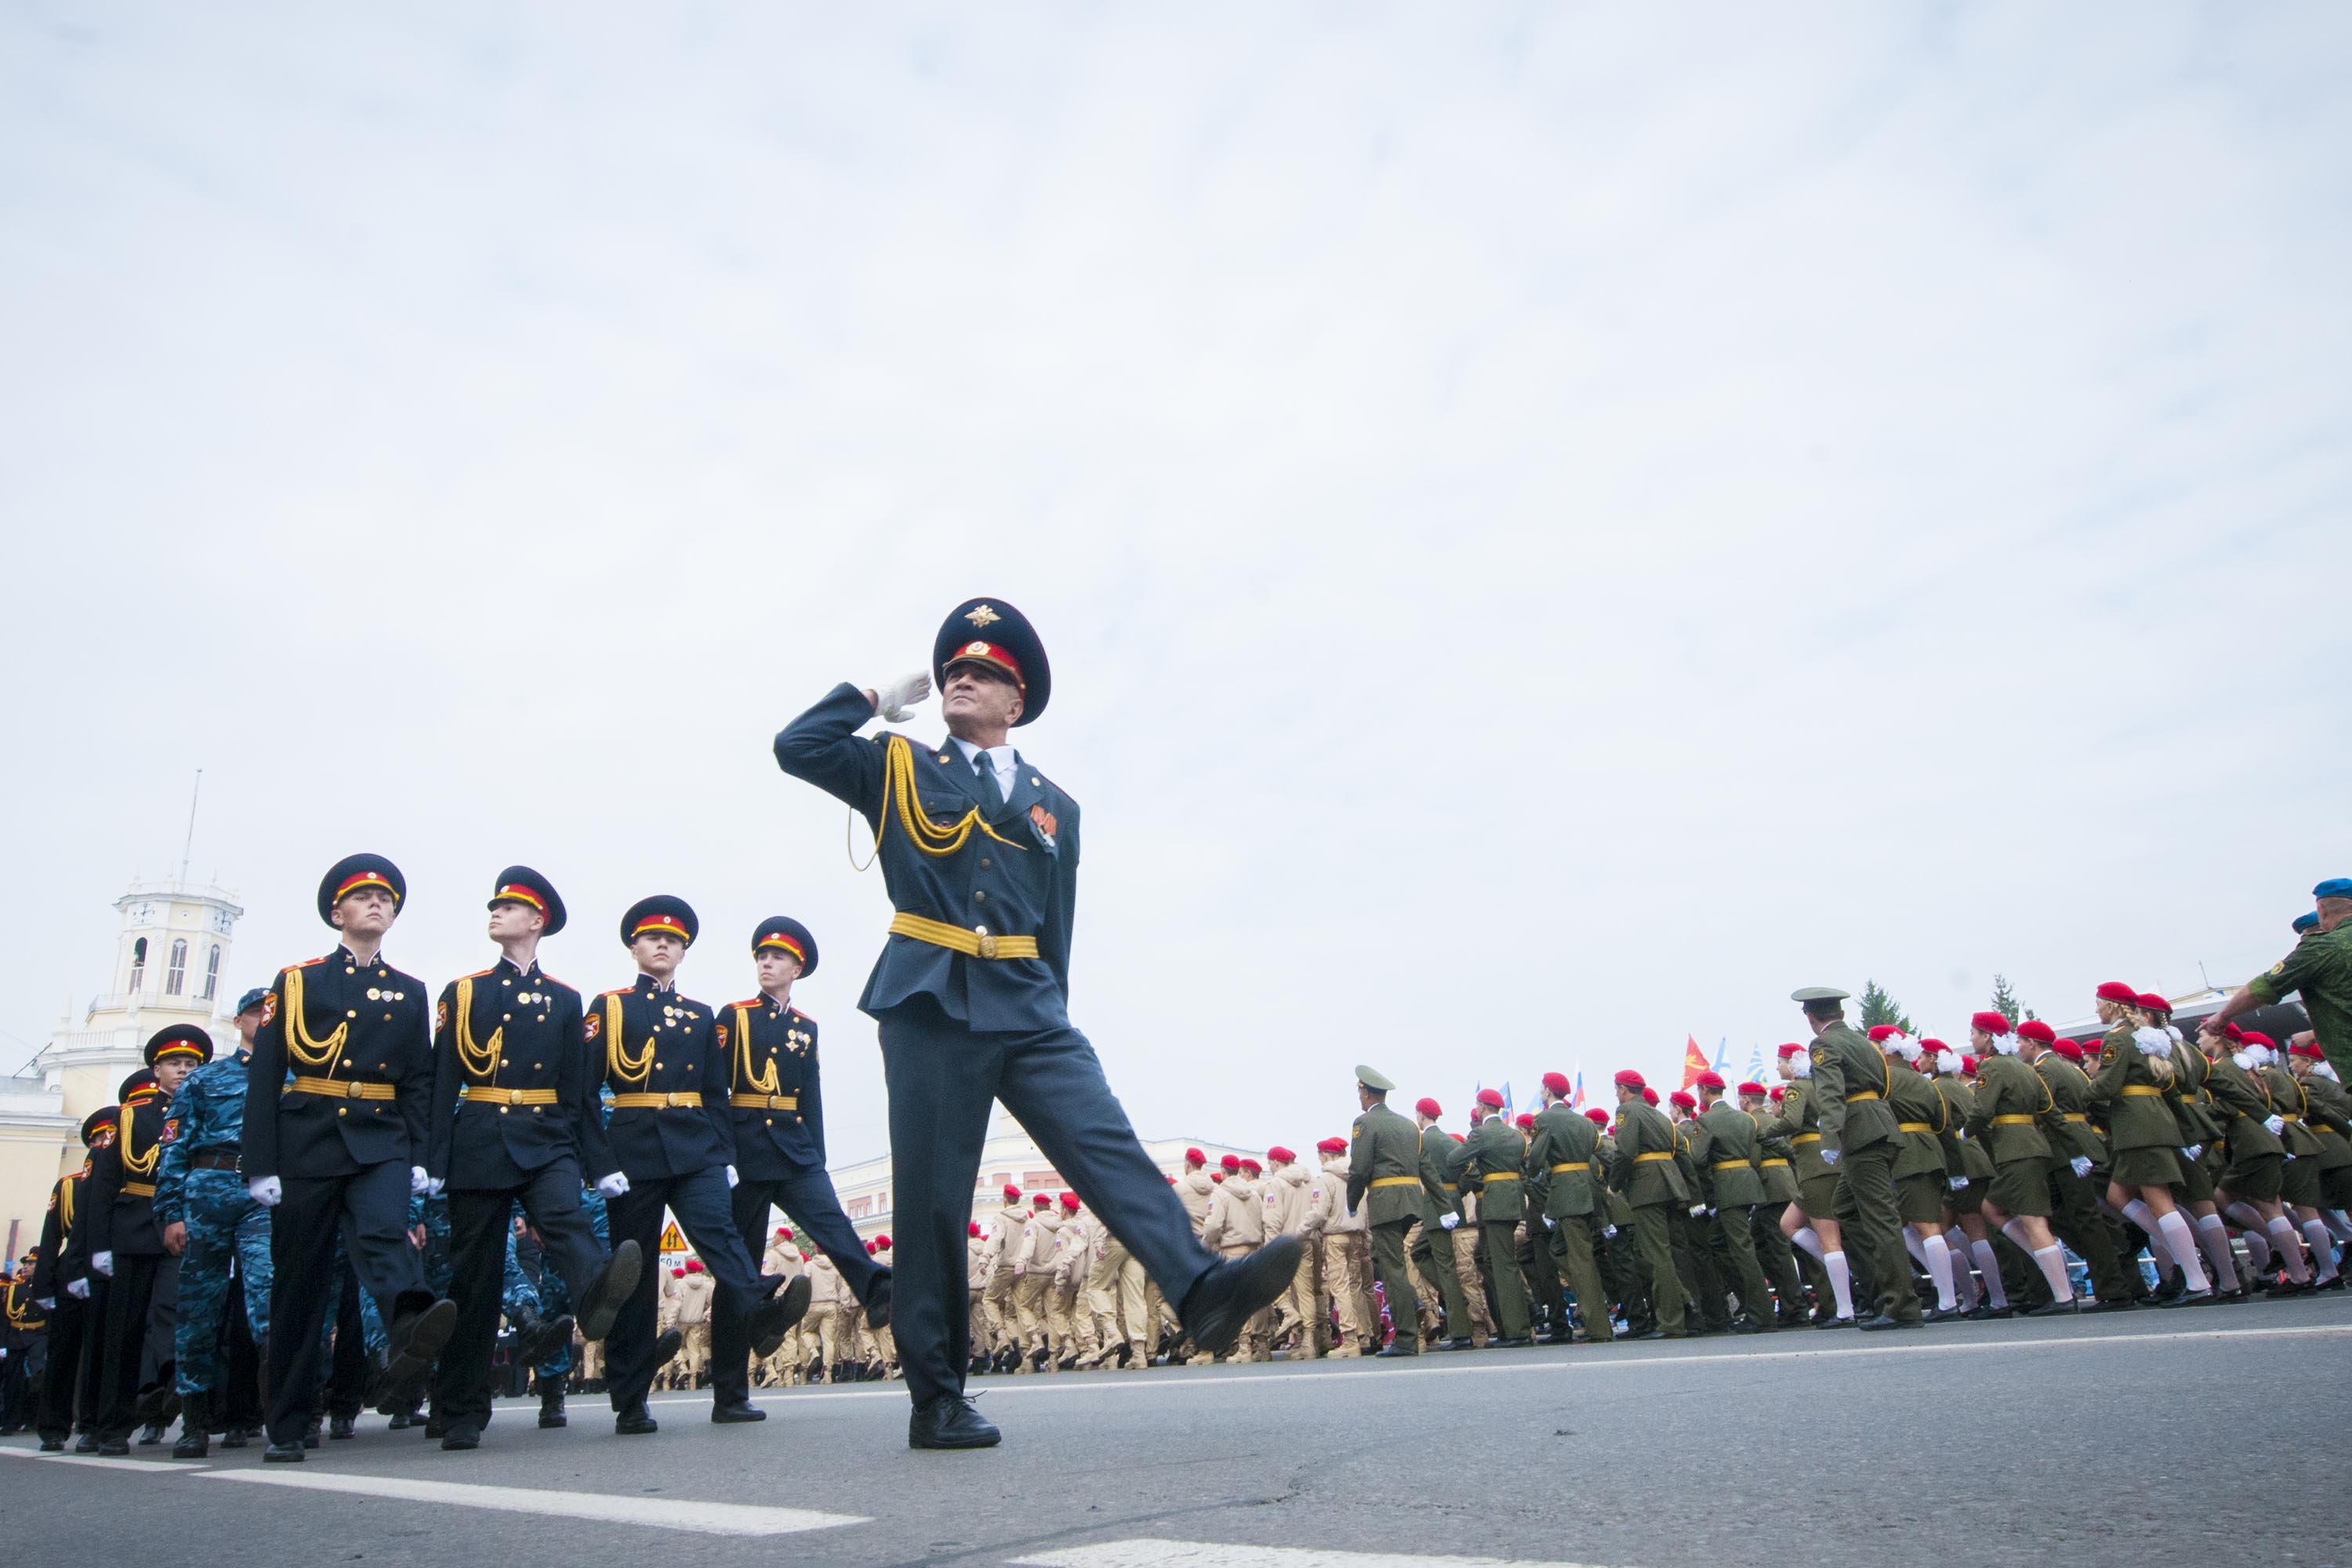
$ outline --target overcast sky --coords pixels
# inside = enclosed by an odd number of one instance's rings
[[[107,985],[121,888],[176,865],[193,770],[205,770],[194,865],[243,897],[231,987],[331,945],[311,902],[323,867],[357,848],[393,856],[413,894],[386,954],[435,984],[488,963],[482,900],[509,860],[546,870],[574,911],[547,965],[591,994],[633,977],[614,922],[642,893],[685,895],[705,927],[681,981],[711,1003],[751,994],[750,928],[788,911],[815,929],[824,965],[798,998],[821,1022],[835,1159],[882,1152],[881,1072],[856,997],[889,914],[878,873],[852,870],[843,807],[774,769],[772,734],[842,678],[870,685],[922,663],[940,617],[967,594],[1007,598],[1038,622],[1056,673],[1051,712],[1016,740],[1087,811],[1072,1005],[1142,1132],[1265,1144],[1345,1131],[1360,1059],[1459,1114],[1482,1079],[1529,1094],[1543,1069],[1675,1073],[1685,1033],[1734,1056],[1794,1036],[1793,986],[1879,979],[1935,1034],[1961,1030],[2000,970],[2045,1017],[2077,1017],[2101,979],[2179,992],[2270,964],[2318,878],[2352,873],[2346,766],[2352,15],[2338,7],[1870,5],[949,9],[10,6],[0,25],[0,512],[7,521],[1,879],[17,930],[0,955],[0,1066]]]

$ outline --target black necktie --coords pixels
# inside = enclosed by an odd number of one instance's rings
[[[974,756],[974,768],[980,778],[986,816],[993,816],[1003,805],[1004,798],[999,786],[996,771],[987,751],[978,751]]]

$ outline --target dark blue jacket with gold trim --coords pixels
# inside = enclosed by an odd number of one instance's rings
[[[445,986],[436,1008],[434,1084],[426,1169],[457,1191],[496,1191],[520,1187],[532,1173],[567,1156],[576,1159],[586,1184],[620,1170],[603,1127],[597,1088],[602,1079],[602,1051],[592,1061],[585,1038],[583,1005],[579,991],[546,974],[535,961],[523,971],[503,957],[493,967]],[[465,1098],[467,1088],[478,1088],[498,1098]]]
[[[590,1006],[583,1025],[592,1081],[616,1096],[605,1131],[619,1169],[633,1180],[680,1175],[736,1163],[730,1115],[727,1103],[728,1063],[719,1045],[714,1009],[675,990],[660,991],[652,977],[641,974],[634,986],[600,994]],[[700,1103],[631,1106],[625,1098],[641,1094],[698,1096]]]
[[[719,1042],[730,1064],[730,1099],[739,1174],[746,1179],[774,1180],[803,1171],[822,1168],[825,1161],[816,1023],[794,1007],[781,1006],[764,994],[729,1005],[719,1015]]]
[[[426,1156],[428,1110],[434,1067],[427,994],[422,982],[378,960],[362,964],[346,947],[332,954],[283,970],[270,986],[248,1068],[241,1171],[249,1180],[266,1176],[324,1177],[352,1174],[367,1166],[394,1162],[419,1166]],[[337,1086],[331,1093],[286,1092],[297,1076]]]

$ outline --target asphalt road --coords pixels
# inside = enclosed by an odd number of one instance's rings
[[[2232,1308],[1949,1327],[1885,1336],[1794,1331],[1770,1337],[1349,1362],[979,1379],[982,1410],[1006,1430],[1003,1447],[957,1455],[907,1450],[905,1394],[898,1384],[763,1394],[764,1425],[713,1427],[705,1394],[663,1396],[658,1436],[616,1438],[599,1398],[574,1399],[568,1430],[538,1432],[530,1402],[504,1402],[481,1449],[460,1456],[368,1416],[356,1441],[321,1446],[302,1467],[261,1467],[258,1446],[201,1464],[34,1456],[30,1438],[0,1444],[0,1550],[20,1563],[455,1564],[576,1568],[684,1551],[701,1564],[1045,1564],[1052,1568],[1412,1568],[1451,1560],[1656,1568],[1911,1563],[2352,1564],[2352,1298],[2334,1297]]]

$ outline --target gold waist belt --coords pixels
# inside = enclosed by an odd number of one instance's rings
[[[1936,1130],[1928,1124],[1921,1122],[1899,1122],[1897,1131],[1907,1133],[1932,1133]]]
[[[1482,1180],[1486,1183],[1492,1183],[1499,1181],[1517,1181],[1521,1179],[1518,1173],[1509,1172],[1493,1172],[1483,1174]]]
[[[905,936],[971,956],[990,960],[1041,957],[1034,936],[1003,936],[989,934],[983,930],[971,930],[902,911],[895,914],[889,927],[890,934]]]
[[[1817,1132],[1796,1134],[1790,1141],[1793,1146],[1821,1142],[1822,1135]]]
[[[1744,1160],[1726,1160],[1713,1163],[1709,1169],[1716,1171],[1738,1168],[1749,1168],[1750,1162]]]
[[[1850,1091],[1843,1097],[1846,1103],[1877,1100],[1882,1098],[1880,1091]]]
[[[1590,1170],[1590,1162],[1558,1163],[1550,1166],[1550,1173],[1564,1173]]]
[[[119,1190],[124,1194],[152,1198],[156,1192],[156,1186],[152,1184],[125,1181]]]
[[[757,1110],[764,1109],[792,1111],[797,1110],[797,1096],[736,1092],[730,1095],[730,1107]]]
[[[1376,1189],[1401,1186],[1421,1186],[1421,1179],[1416,1176],[1392,1176],[1374,1179],[1369,1184],[1370,1189]]]
[[[699,1091],[674,1091],[666,1093],[623,1093],[614,1095],[612,1104],[616,1109],[699,1108],[703,1102]]]
[[[282,1089],[281,1093],[301,1093],[331,1098],[388,1101],[396,1099],[396,1089],[393,1084],[335,1079],[331,1078],[297,1076]]]
[[[468,1100],[508,1106],[522,1105],[551,1106],[559,1103],[558,1092],[554,1089],[518,1089],[467,1084],[461,1089],[461,1096]]]
[[[1774,1157],[1766,1159],[1761,1162],[1762,1167],[1788,1167],[1790,1163],[1790,1160]]]
[[[2063,1121],[2069,1123],[2080,1124],[2087,1122],[2087,1114],[2079,1112],[2061,1113]]]
[[[2156,1086],[2126,1084],[2120,1090],[2122,1096],[2129,1098],[2158,1097],[2164,1093],[2163,1089]]]
[[[1671,1152],[1653,1152],[1637,1154],[1634,1158],[1634,1163],[1649,1163],[1672,1160],[1675,1156]]]
[[[1991,1117],[1991,1124],[1997,1126],[2011,1126],[2032,1125],[2038,1120],[2036,1116],[2025,1114],[2003,1114]]]

